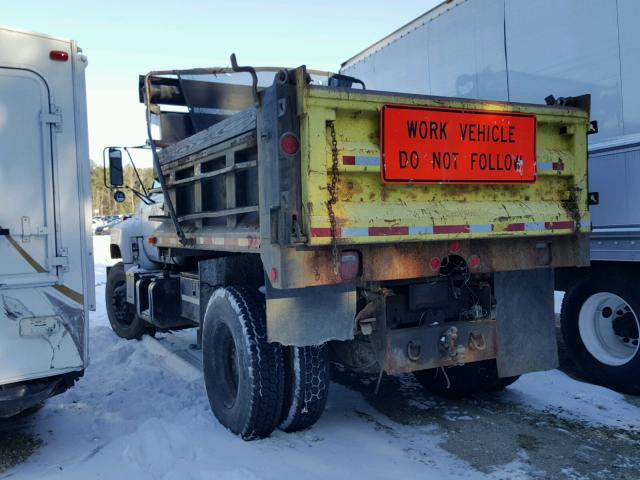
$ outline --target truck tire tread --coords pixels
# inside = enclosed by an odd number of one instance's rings
[[[286,432],[294,432],[309,428],[319,419],[324,410],[328,396],[330,380],[329,375],[329,365],[328,350],[326,345],[298,347],[285,347],[285,403],[279,428]]]
[[[265,305],[263,295],[246,287],[230,287],[218,288],[213,294],[206,312],[203,333],[204,374],[207,393],[213,413],[224,426],[245,440],[253,440],[269,436],[276,427],[281,413],[284,390],[284,370],[282,348],[279,344],[267,342]],[[225,407],[221,399],[222,378],[220,372],[224,366],[214,350],[219,324],[226,325],[239,349],[236,354],[240,357],[239,378],[236,396],[232,407]]]
[[[123,262],[118,262],[111,267],[108,273],[105,289],[105,301],[108,318],[113,331],[120,337],[129,340],[138,340],[142,338],[147,328],[143,319],[137,316],[133,305],[127,303],[126,306],[127,311],[126,315],[131,323],[125,324],[118,319],[113,305],[114,295],[114,291],[121,283],[126,281],[126,279]]]

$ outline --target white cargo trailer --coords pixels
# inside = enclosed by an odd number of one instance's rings
[[[75,42],[0,26],[0,417],[8,417],[38,405],[48,397],[64,391],[82,375],[88,361],[88,311],[94,309],[93,262],[91,243],[91,199],[90,195],[86,103],[84,73],[87,61]]]
[[[535,0],[450,0],[443,3],[354,56],[342,65],[341,73],[363,79],[368,89],[517,102],[542,103],[547,96],[591,94],[591,118],[598,121],[599,133],[590,136],[589,185],[593,226],[591,245],[592,267],[557,271],[556,288],[567,290],[562,309],[563,336],[572,356],[585,375],[593,381],[627,392],[640,393],[640,286],[640,150],[640,65],[637,61],[637,51],[640,46],[640,3],[635,0]]]

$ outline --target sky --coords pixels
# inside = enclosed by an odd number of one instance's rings
[[[60,0],[55,2],[35,0],[4,0],[0,24],[77,40],[90,62],[86,73],[89,126],[90,158],[101,163],[101,151],[107,145],[131,145],[145,143],[144,107],[138,103],[137,78],[150,70],[198,67],[229,66],[229,55],[235,51],[240,64],[295,67],[304,64],[310,68],[337,71],[341,63],[370,45],[438,4],[442,0],[327,0],[320,2],[308,2],[291,0],[249,1],[187,0],[124,1]]]

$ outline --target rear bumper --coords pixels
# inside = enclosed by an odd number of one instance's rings
[[[52,377],[0,386],[0,418],[6,418],[14,416],[26,410],[36,406],[48,398],[62,393],[72,386],[84,373],[85,370]]]
[[[478,261],[471,273],[490,273],[549,268],[589,266],[589,234],[578,233],[570,235],[462,240],[420,242],[400,244],[395,243],[368,245],[338,243],[338,249],[357,251],[361,259],[361,271],[356,281],[360,282],[406,280],[438,276],[439,272],[431,268],[431,260],[435,258],[440,260],[449,255],[456,255],[468,260],[474,255]],[[312,248],[286,251],[280,269],[282,273],[280,285],[274,284],[276,288],[299,288],[344,283],[334,268],[331,248]]]

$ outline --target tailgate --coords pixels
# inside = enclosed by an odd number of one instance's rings
[[[328,206],[331,180],[336,177],[334,212],[336,237],[341,244],[400,242],[476,238],[567,235],[589,231],[590,221],[587,206],[587,113],[579,109],[398,95],[387,93],[308,87],[300,92],[302,161],[302,196],[308,244],[314,246],[331,244],[332,232]],[[438,161],[451,165],[453,160],[445,157],[449,147],[459,155],[455,160],[467,166],[447,173],[421,168],[408,175],[389,159],[411,166],[411,152],[417,149],[421,159],[436,154]],[[473,145],[460,143],[462,132],[468,135],[465,124],[482,123],[488,114],[495,125],[504,124],[507,128],[486,130],[487,140],[475,150]],[[404,128],[420,116],[437,119],[437,127],[424,126],[422,144],[410,145]],[[519,138],[513,159],[500,143],[510,143],[510,135]],[[337,165],[334,171],[332,141],[335,135]],[[387,168],[381,172],[383,148],[386,154]],[[476,127],[473,139],[478,140],[480,127]],[[420,123],[413,126],[420,137]],[[400,159],[397,151],[407,151]],[[381,146],[381,135],[386,143]]]

